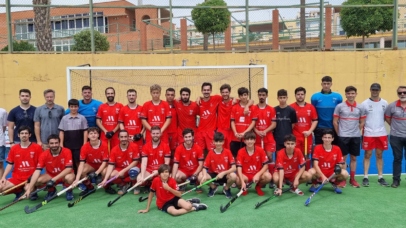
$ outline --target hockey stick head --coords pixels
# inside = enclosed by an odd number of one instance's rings
[[[111,201],[110,200],[107,206],[110,207],[112,207],[110,206],[114,203]]]
[[[223,213],[228,209],[222,205],[220,207],[220,212]]]
[[[260,207],[260,203],[258,201],[255,205],[255,209],[259,208]]]
[[[307,199],[305,203],[305,206],[308,206],[310,203],[310,199]]]
[[[139,197],[139,202],[142,202],[148,199],[148,196],[144,197],[140,196],[142,197]]]
[[[334,169],[334,173],[337,175],[341,174],[341,166],[338,164],[336,164]]]

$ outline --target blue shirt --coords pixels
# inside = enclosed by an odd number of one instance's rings
[[[86,104],[83,103],[83,99],[79,101],[79,106],[78,113],[82,115],[86,118],[88,125],[88,127],[97,127],[96,122],[96,117],[98,110],[99,106],[103,103],[102,102],[94,99],[92,99],[90,103]],[[70,109],[67,109],[65,113],[68,114],[70,113]]]
[[[18,136],[18,129],[22,126],[26,126],[30,127],[31,131],[31,136],[29,140],[31,142],[35,142],[37,141],[34,133],[34,116],[36,108],[37,107],[31,106],[26,110],[22,109],[20,106],[16,106],[18,107],[13,108],[10,112],[7,119],[10,122],[14,122],[15,126],[13,139],[9,141],[20,142],[20,138]]]
[[[319,92],[314,94],[313,94],[311,98],[311,104],[315,107],[318,114],[318,123],[317,128],[329,128],[333,129],[333,116],[335,108],[338,104],[342,103],[343,100],[341,95],[338,93],[334,92],[326,93]]]

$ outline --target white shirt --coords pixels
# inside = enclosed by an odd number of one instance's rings
[[[6,127],[7,125],[7,113],[5,109],[1,108],[0,109],[0,126],[1,124],[0,129],[0,146],[4,146],[5,144],[5,135],[3,131],[3,127]]]
[[[374,101],[368,98],[362,104],[364,107],[366,111],[366,120],[364,130],[364,136],[374,137],[383,136],[387,136],[386,127],[385,129],[384,115],[385,111],[388,105],[388,102],[382,98],[378,101]]]

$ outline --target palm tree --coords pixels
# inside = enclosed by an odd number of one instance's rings
[[[52,33],[50,15],[50,8],[48,7],[34,7],[34,23],[36,34],[36,43],[38,51],[51,51],[53,50],[52,41]],[[51,0],[33,0],[33,5],[49,5],[51,4]]]

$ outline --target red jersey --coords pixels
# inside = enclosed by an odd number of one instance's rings
[[[171,152],[169,147],[168,144],[161,141],[157,147],[153,149],[152,141],[148,141],[142,148],[142,157],[147,157],[148,159],[146,170],[150,173],[155,170],[158,170],[159,166],[165,163],[165,157],[170,159],[171,155]]]
[[[177,131],[178,122],[176,109],[175,104],[175,100],[174,103],[171,105],[169,105],[170,110],[171,114],[171,122],[166,131],[169,133],[176,133]]]
[[[70,150],[67,148],[62,147],[60,153],[56,156],[52,155],[50,149],[47,150],[42,153],[41,152],[37,166],[37,170],[41,170],[44,168],[46,169],[46,173],[50,174],[51,176],[55,176],[62,172],[64,169],[69,168],[73,168],[72,158],[72,154]]]
[[[274,108],[268,105],[267,104],[264,108],[260,108],[258,105],[254,105],[256,106],[253,106],[253,110],[256,114],[257,115],[257,119],[255,127],[257,130],[262,131],[266,130],[270,125],[271,127],[272,122],[276,122],[276,113]],[[272,132],[268,132],[268,133],[272,134]]]
[[[275,166],[275,168],[279,170],[283,168],[285,176],[291,175],[295,175],[300,169],[300,168],[304,166],[306,162],[304,157],[300,149],[294,148],[294,151],[292,156],[290,159],[286,153],[286,149],[285,148],[278,151]]]
[[[233,105],[233,100],[231,99],[227,102],[221,101],[219,104],[218,110],[217,113],[217,128],[220,129],[227,130],[231,130],[230,121],[231,116],[231,112]]]
[[[297,137],[302,138],[304,138],[303,131],[307,131],[311,128],[312,122],[313,121],[317,121],[318,119],[318,115],[316,111],[316,110],[312,104],[306,103],[303,107],[299,106],[296,102],[290,105],[296,112],[297,119],[298,121],[294,126],[293,130],[293,134]]]
[[[104,162],[108,162],[109,158],[109,154],[107,144],[100,141],[100,145],[96,148],[91,145],[89,141],[84,145],[82,147],[80,153],[80,160],[81,162],[85,162],[92,166],[93,167],[100,167],[100,165]]]
[[[204,168],[207,169],[208,174],[209,173],[215,173],[217,174],[221,172],[226,171],[230,169],[232,165],[235,165],[235,161],[233,156],[230,150],[224,148],[222,152],[220,153],[216,153],[212,148],[208,153],[204,163]]]
[[[182,170],[194,171],[198,168],[199,164],[199,161],[204,161],[204,158],[203,151],[200,146],[196,145],[198,144],[193,144],[193,145],[190,149],[186,149],[183,143],[176,148],[176,150],[174,156],[174,163],[176,163],[179,165],[179,169]]]
[[[327,152],[324,148],[322,144],[320,144],[315,146],[312,157],[313,160],[317,160],[320,168],[323,174],[328,175],[330,175],[334,173],[334,169],[336,164],[344,164],[344,162],[340,148],[337,146],[333,145],[331,151]]]
[[[142,108],[141,115],[141,119],[145,119],[152,126],[157,126],[162,127],[164,124],[167,118],[171,118],[171,111],[169,106],[167,102],[161,100],[159,104],[155,105],[152,101],[149,101],[145,102]]]
[[[199,114],[200,118],[199,125],[198,129],[199,131],[212,132],[216,130],[217,120],[217,109],[219,104],[222,100],[222,97],[219,95],[214,95],[213,97],[212,95],[208,101],[203,101],[205,100],[201,99],[199,107]]]
[[[178,120],[178,128],[182,131],[186,128],[190,128],[194,130],[195,133],[196,131],[196,116],[199,115],[199,107],[196,103],[191,101],[189,105],[186,105],[181,102],[176,101],[175,103],[177,116]]]
[[[157,177],[153,179],[153,180],[150,188],[152,192],[155,192],[156,196],[156,204],[158,208],[158,209],[162,209],[162,208],[165,204],[165,203],[169,201],[175,197],[175,195],[169,191],[165,190],[163,187],[162,180],[160,176]],[[178,187],[176,181],[172,177],[168,177],[167,184],[173,189],[178,191]]]
[[[245,174],[250,174],[254,175],[260,171],[265,164],[266,166],[269,162],[268,157],[265,152],[261,147],[255,146],[253,154],[249,155],[245,147],[243,148],[238,151],[237,160],[237,167],[241,167],[242,169],[242,173]]]
[[[240,133],[244,132],[249,126],[252,122],[257,120],[257,114],[253,111],[253,107],[252,106],[248,109],[250,110],[248,114],[244,116],[244,108],[239,104],[237,104],[233,106],[231,113],[231,121],[234,121],[236,129],[237,132]],[[236,137],[234,133],[230,141],[239,141],[241,140]]]
[[[101,120],[102,124],[106,129],[108,131],[113,131],[115,127],[116,127],[118,123],[119,115],[120,111],[123,106],[121,103],[116,102],[114,105],[109,105],[108,103],[104,103],[99,106],[97,113],[96,118]]]
[[[13,174],[12,174],[14,178],[23,179],[28,179],[32,175],[36,168],[39,158],[42,153],[42,147],[35,143],[30,143],[27,148],[22,148],[20,144],[13,145],[10,150],[6,162],[11,165],[13,165]]]
[[[118,121],[124,125],[124,129],[128,132],[130,140],[131,139],[132,139],[134,135],[138,134],[141,132],[143,125],[142,127],[141,116],[142,106],[138,105],[133,109],[126,105],[120,110],[119,118]]]
[[[134,144],[130,143],[129,142],[127,149],[123,150],[121,149],[120,145],[115,146],[111,151],[108,163],[111,165],[113,165],[118,168],[125,168],[130,165],[133,161],[138,161],[140,160],[140,156],[138,148],[138,146]]]

